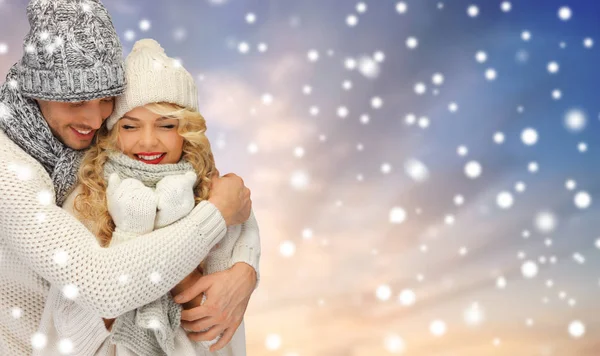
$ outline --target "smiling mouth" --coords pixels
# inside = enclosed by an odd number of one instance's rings
[[[73,127],[71,127],[71,128],[78,137],[85,138],[90,138],[94,136],[95,132],[95,130],[85,130],[77,129]]]
[[[156,154],[146,155],[138,154],[134,154],[135,157],[140,161],[150,164],[156,164],[160,163],[166,155],[166,153],[158,153]]]

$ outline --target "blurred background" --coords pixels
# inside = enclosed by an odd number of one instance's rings
[[[246,318],[248,355],[289,356],[442,355],[600,355],[600,241],[598,136],[600,79],[600,2],[587,0],[468,0],[364,0],[105,0],[127,54],[136,40],[149,37],[158,40],[170,56],[176,57],[197,78],[201,107],[220,171],[240,174],[250,188],[262,238],[261,282],[250,303]],[[22,40],[28,29],[25,0],[0,0],[0,76],[23,54]]]

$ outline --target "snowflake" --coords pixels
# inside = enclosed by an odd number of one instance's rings
[[[396,354],[401,354],[406,350],[406,346],[405,342],[400,336],[396,335],[389,335],[385,337],[384,342],[384,347],[389,353]]]
[[[431,334],[437,337],[443,336],[447,331],[447,327],[445,322],[441,320],[434,320],[430,325],[430,330]]]
[[[558,11],[558,16],[561,20],[566,21],[570,20],[572,16],[572,12],[570,8],[565,6],[562,6]]]
[[[477,17],[479,14],[479,8],[475,5],[470,5],[467,9],[467,14],[471,17]]]
[[[409,306],[413,305],[416,301],[416,295],[414,291],[410,289],[405,289],[400,292],[400,293],[398,297],[398,300],[401,305],[405,306]]]
[[[358,23],[358,17],[354,15],[348,15],[346,19],[346,23],[349,27],[353,27],[357,25]]]
[[[36,333],[32,336],[31,340],[31,344],[34,350],[40,350],[45,348],[47,344],[47,336],[44,334],[40,333]]]
[[[282,256],[287,258],[291,257],[295,254],[296,250],[296,248],[295,244],[291,241],[285,241],[280,244],[279,251]]]
[[[249,44],[245,42],[240,42],[238,45],[238,51],[243,54],[245,54],[249,52],[250,48]]]
[[[417,38],[411,36],[406,39],[406,45],[409,49],[413,49],[417,48],[419,43]]]
[[[314,50],[310,50],[307,54],[307,57],[310,62],[315,62],[319,59],[319,55],[318,51]]]
[[[390,223],[395,224],[399,224],[403,223],[406,219],[407,215],[406,211],[402,208],[398,207],[395,207],[390,210],[389,217],[389,219]]]
[[[147,19],[142,19],[139,23],[139,27],[141,31],[145,32],[149,30],[151,27],[151,22]]]
[[[247,13],[245,17],[245,19],[248,24],[252,24],[256,22],[256,15],[253,13]]]
[[[280,335],[276,334],[270,334],[266,336],[265,345],[268,350],[273,351],[277,350],[281,347],[282,343],[282,340]]]

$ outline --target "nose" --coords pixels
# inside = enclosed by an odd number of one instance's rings
[[[154,128],[151,126],[146,126],[143,130],[140,142],[140,145],[143,150],[147,152],[151,152],[158,144],[158,139],[155,132]]]
[[[103,114],[102,109],[99,102],[93,104],[88,106],[90,107],[86,111],[86,123],[90,129],[97,130],[99,129],[106,118]]]

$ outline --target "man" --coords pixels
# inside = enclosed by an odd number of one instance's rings
[[[100,248],[92,234],[78,221],[60,207],[76,183],[76,176],[82,151],[91,145],[95,133],[113,110],[113,97],[123,92],[125,84],[121,46],[108,13],[99,0],[32,0],[27,9],[31,29],[25,39],[23,58],[10,69],[6,81],[0,89],[0,355],[30,355],[33,348],[45,348],[45,337],[36,333],[50,284],[61,287],[65,295],[101,317],[112,318],[160,298],[192,271],[209,252],[195,247],[198,239],[208,239],[215,244],[224,236],[227,226],[241,223],[248,219],[251,207],[250,194],[240,178],[232,174],[214,180],[209,201],[200,203],[189,216],[172,225],[110,249]],[[247,240],[235,248],[230,270],[200,278],[183,296],[186,301],[206,291],[208,298],[204,306],[194,312],[201,323],[188,322],[185,328],[196,332],[212,326],[209,332],[194,335],[195,340],[210,340],[223,332],[223,336],[215,347],[220,348],[226,344],[240,324],[251,294],[256,284],[260,245]]]

